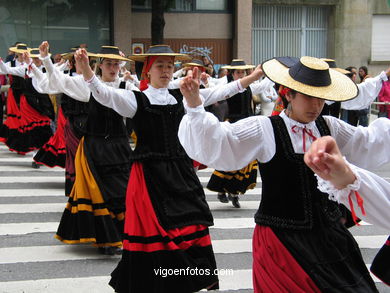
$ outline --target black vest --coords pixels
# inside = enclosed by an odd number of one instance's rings
[[[226,118],[229,119],[230,123],[233,123],[237,121],[254,115],[252,107],[252,92],[249,86],[248,88],[247,86],[246,91],[237,94],[231,97],[226,100],[228,105],[228,114]],[[232,77],[228,74],[228,82],[233,82]]]
[[[132,160],[155,159],[171,159],[188,157],[180,143],[177,135],[180,122],[185,113],[182,101],[183,97],[178,89],[168,91],[177,100],[177,104],[171,105],[152,105],[144,93],[134,91],[136,98],[138,107],[136,115],[132,118],[133,124],[133,128],[137,136],[137,144],[132,156]],[[155,125],[159,125],[156,129]]]
[[[276,147],[276,152],[273,158],[268,162],[259,164],[259,168],[262,180],[262,197],[260,206],[255,216],[255,223],[262,225],[277,228],[303,230],[309,230],[315,228],[319,222],[327,221],[330,222],[338,221],[341,216],[337,203],[328,199],[328,195],[321,192],[317,189],[317,181],[313,173],[305,164],[303,158],[304,155],[295,153],[290,138],[287,128],[282,118],[278,116],[270,117],[274,131]],[[330,135],[329,129],[324,119],[321,116],[315,121],[321,135]]]
[[[88,117],[86,125],[86,130],[87,134],[95,136],[114,137],[127,136],[126,126],[125,126],[123,117],[114,110],[103,105],[96,101],[91,93],[89,104]],[[121,82],[120,87],[124,89],[125,83]]]
[[[55,118],[55,114],[53,105],[50,99],[48,94],[43,94],[36,91],[32,84],[32,79],[30,78],[26,78],[25,81],[25,85],[24,94],[29,105],[36,110],[41,114],[48,117],[52,120],[56,119]]]
[[[84,102],[78,101],[70,97],[65,94],[63,94],[61,98],[61,107],[63,111],[64,116],[69,120],[70,125],[75,133],[76,137],[81,138],[86,132],[86,124],[88,116],[89,102]]]
[[[20,101],[20,95],[24,93],[23,92],[25,88],[25,79],[22,77],[11,75],[9,75],[9,76],[12,81],[10,86],[13,92],[14,97],[17,104],[19,107]],[[11,62],[11,67],[16,67],[16,62],[17,61],[13,60]]]

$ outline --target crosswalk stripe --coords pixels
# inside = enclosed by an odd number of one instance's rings
[[[31,166],[31,161],[32,163],[33,159],[32,157],[28,157],[22,156],[20,157],[14,157],[16,158],[8,157],[0,157],[0,163],[4,163],[17,162],[29,162]]]
[[[111,258],[118,259],[118,256],[111,257],[98,254],[97,249],[89,245],[63,245],[59,241],[57,245],[22,247],[8,247],[0,248],[0,264],[38,263],[43,262],[107,259]],[[58,167],[50,168],[43,166],[39,169],[31,169],[32,152],[23,157],[10,152],[6,146],[0,144],[0,183],[30,183],[64,183],[64,170]],[[46,279],[0,282],[1,292],[59,292],[61,288],[66,288],[66,292],[114,292],[108,284],[111,276],[92,276],[90,277]],[[33,197],[50,196],[63,197],[63,203],[1,204],[0,211],[1,215],[31,213],[35,214],[52,213],[62,213],[67,199],[64,195],[64,188],[32,189],[10,189],[10,186],[4,185],[5,189],[0,189],[0,197],[6,203],[6,197]],[[58,227],[58,222],[42,222],[40,223],[18,223],[0,224],[0,237],[6,235],[13,235],[20,236],[32,233],[55,233]],[[242,239],[213,239],[213,248],[215,253],[219,255],[233,255],[252,252],[252,239],[245,239],[251,237],[251,233],[246,232]],[[252,278],[252,270],[247,268],[234,270],[232,275],[220,275],[220,291],[253,289]],[[214,218],[215,226],[211,227],[212,232],[228,229],[253,229],[255,225],[253,217],[243,218],[235,218],[237,214],[232,212],[231,218]],[[361,249],[380,249],[389,235],[372,235],[370,236],[354,236]],[[241,197],[241,210],[257,210],[262,190],[260,186],[246,192],[251,198]],[[217,193],[204,189],[205,193],[208,197],[208,203],[212,211],[222,212],[225,217],[229,210],[238,211],[229,204],[220,203],[216,198]],[[214,169],[208,168],[197,172],[200,182],[207,183]],[[375,282],[380,283],[379,279],[372,275]],[[40,176],[23,176],[26,174],[32,174]],[[261,180],[258,176],[257,181],[261,186]],[[250,212],[246,212],[245,216],[251,216]],[[361,225],[371,225],[362,221]],[[26,278],[35,278],[33,275]],[[26,162],[18,164],[14,162]],[[371,264],[365,264],[369,268]],[[64,278],[70,275],[64,274]],[[9,162],[11,166],[6,166]],[[230,269],[218,267],[220,269]]]
[[[45,173],[50,172],[58,172],[65,173],[64,169],[59,167],[50,168],[48,167],[42,166],[38,169],[32,169],[31,166],[22,166],[18,165],[20,166],[0,166],[0,172],[32,172],[32,171],[36,173],[45,172]]]
[[[20,235],[39,232],[44,233],[48,232],[55,233],[58,227],[58,222],[34,222],[32,223],[4,223],[0,224],[0,235]],[[255,226],[254,218],[253,217],[249,218],[214,218],[214,226],[211,226],[210,229],[237,229],[254,228]],[[373,237],[371,236],[355,236],[358,237]],[[369,225],[371,224],[365,223],[363,224]]]
[[[65,181],[65,177],[63,176],[35,176],[27,177],[29,176],[18,177],[8,176],[10,177],[5,176],[1,176],[3,177],[0,177],[0,183],[54,183],[52,182],[59,183],[64,183]]]
[[[96,248],[90,245],[52,245],[50,246],[36,246],[10,247],[0,248],[0,264],[35,262],[64,261],[86,259],[95,259],[106,258],[98,253]],[[214,253],[221,254],[252,253],[252,239],[226,239],[224,240],[213,240],[212,243]],[[361,248],[380,248],[387,239],[388,235],[377,235],[375,236],[365,236],[355,237]]]
[[[59,288],[66,288],[66,293],[92,292],[107,293],[112,293],[113,289],[107,284],[110,280],[110,276],[94,276],[96,277],[73,278],[66,278],[46,279],[34,280],[20,281],[0,282],[4,292],[11,293],[21,292],[21,289],[28,289],[28,293],[39,293],[43,292],[43,288],[47,292],[58,292]],[[238,290],[253,289],[252,278],[252,269],[247,269],[245,270],[233,270],[232,275],[219,275],[220,285],[219,291]],[[375,282],[380,282],[376,277],[372,275]]]
[[[0,283],[5,293],[13,293],[20,292],[21,289],[28,289],[28,293],[41,293],[43,289],[47,292],[58,292],[59,288],[66,288],[67,293],[89,292],[112,293],[113,289],[108,284],[111,276],[99,276],[97,277],[73,278],[43,279],[39,280],[18,281],[4,282]],[[247,269],[245,270],[239,270],[227,271],[227,276],[221,273],[225,271],[220,271],[219,279],[220,283],[220,287],[219,291],[253,289],[252,278],[252,270]]]
[[[36,204],[4,204],[0,205],[0,214],[13,213],[36,213],[59,212],[63,212],[66,203],[38,203]],[[217,202],[208,202],[209,206],[211,210],[229,210],[236,209],[232,205],[224,204]],[[241,201],[241,210],[256,210],[259,205],[259,201]],[[64,202],[67,200],[64,196]]]
[[[47,196],[61,196],[65,197],[64,194],[65,194],[63,189],[0,189],[0,197],[29,197],[34,196],[32,197]]]

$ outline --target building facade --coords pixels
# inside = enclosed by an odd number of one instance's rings
[[[165,14],[165,28],[164,33],[165,43],[170,44],[175,51],[190,52],[209,56],[216,64],[229,64],[232,58],[242,58],[249,63],[258,64],[275,56],[301,56],[306,55],[336,59],[339,67],[368,65],[370,72],[374,74],[390,64],[390,1],[386,0],[172,0]],[[150,44],[151,26],[151,0],[94,0],[84,1],[70,0],[14,1],[0,0],[0,28],[2,32],[0,39],[1,56],[5,56],[7,48],[17,41],[25,42],[31,47],[38,46],[41,40],[49,40],[53,53],[66,51],[71,47],[81,43],[87,43],[90,50],[95,52],[102,44],[116,44],[127,54],[141,50],[146,50]]]

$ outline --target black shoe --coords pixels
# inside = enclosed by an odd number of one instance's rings
[[[233,196],[229,194],[228,197],[228,198],[232,203],[235,208],[239,208],[241,207],[239,201],[239,199],[238,195]]]
[[[31,167],[35,169],[39,169],[40,167],[39,163],[38,165],[35,161],[33,161]]]
[[[223,203],[227,203],[229,202],[228,198],[227,198],[225,193],[218,193],[217,197],[220,202]]]

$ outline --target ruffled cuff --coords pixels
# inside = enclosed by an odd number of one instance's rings
[[[315,175],[317,178],[318,184],[317,188],[322,192],[328,194],[328,198],[331,200],[341,203],[347,201],[349,195],[351,191],[356,191],[360,189],[361,183],[361,177],[360,177],[356,167],[354,165],[350,164],[346,161],[346,162],[349,166],[354,174],[356,178],[356,179],[353,183],[348,185],[343,189],[340,190],[333,186],[333,184],[329,181],[323,179],[316,174]]]
[[[201,113],[205,112],[205,110],[203,104],[200,105],[196,107],[189,107],[185,99],[184,98],[183,102],[186,112],[189,116],[192,116],[198,114],[196,113]]]

